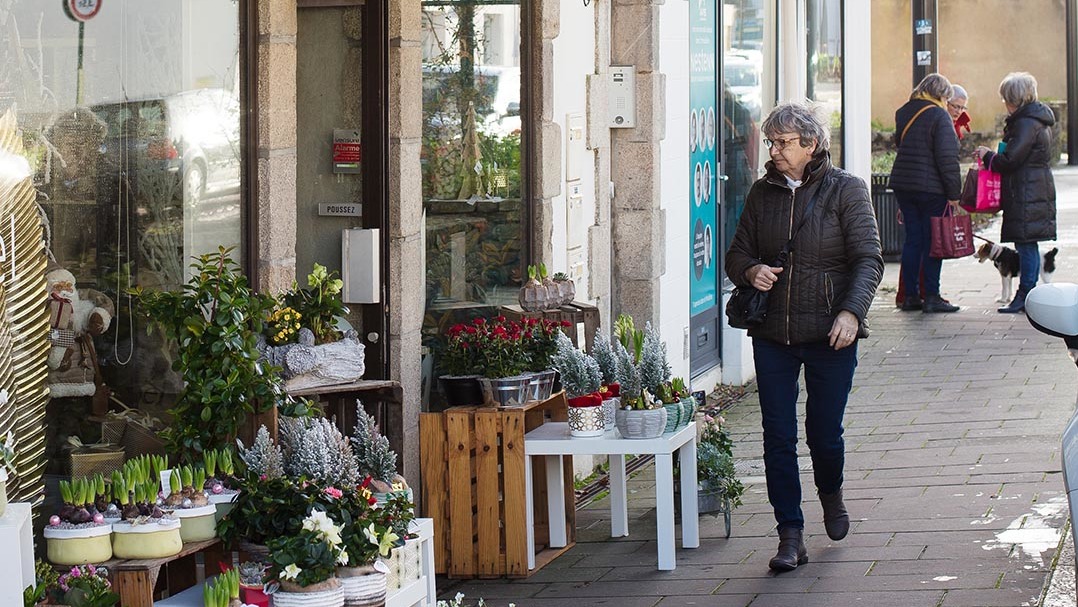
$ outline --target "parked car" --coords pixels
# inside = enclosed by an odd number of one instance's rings
[[[239,133],[240,111],[238,99],[228,91],[217,89],[197,89],[166,96],[95,105],[90,108],[107,125],[107,133],[99,151],[98,178],[108,180],[123,171],[143,170],[162,171],[175,177],[178,191],[189,204],[196,204],[208,195],[238,190],[240,183],[241,151]]]

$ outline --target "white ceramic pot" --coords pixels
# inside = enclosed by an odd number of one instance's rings
[[[297,588],[288,584],[289,589],[285,590],[286,584],[282,584],[282,588],[272,595],[272,606],[277,607],[345,607],[345,595],[343,586],[337,578],[332,578],[325,582],[306,588]]]
[[[181,524],[180,531],[180,537],[183,542],[193,542],[209,540],[216,537],[216,519],[217,507],[212,503],[208,505],[194,508],[172,510],[171,514],[180,520]]]
[[[210,504],[215,506],[216,511],[214,519],[218,522],[226,516],[233,509],[235,502],[239,495],[239,491],[234,493],[209,494],[209,498]]]
[[[112,558],[113,550],[110,539],[112,527],[109,523],[92,527],[76,529],[62,529],[48,526],[44,529],[43,533],[47,543],[47,555],[50,562],[56,565],[70,566],[101,563]]]
[[[571,436],[575,438],[585,438],[600,437],[606,432],[604,412],[602,406],[580,407],[568,406],[568,424]]]
[[[383,563],[377,560],[374,564],[360,567],[337,568],[337,576],[344,590],[344,607],[377,607],[385,604],[387,592],[387,578],[386,573],[388,569]]]
[[[620,407],[620,397],[613,397],[603,401],[602,408],[604,416],[604,422],[606,431],[612,431],[616,426],[616,412]]]
[[[396,591],[409,583],[419,579],[422,573],[421,538],[415,538],[406,541],[404,546],[394,548],[388,557],[383,561],[388,569],[386,576],[387,587],[389,591]]]
[[[158,521],[139,524],[123,521],[112,526],[113,555],[118,558],[129,559],[140,559],[163,558],[176,555],[182,550],[181,523],[178,518],[163,518]]]

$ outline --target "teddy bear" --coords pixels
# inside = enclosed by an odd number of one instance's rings
[[[49,340],[51,345],[48,357],[50,395],[54,397],[93,396],[97,388],[96,375],[97,360],[92,338],[105,332],[110,327],[114,306],[106,294],[90,289],[77,290],[75,276],[62,267],[47,272],[46,276],[49,298],[47,303],[50,321]]]

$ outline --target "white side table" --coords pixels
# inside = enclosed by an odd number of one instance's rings
[[[22,605],[24,589],[35,584],[31,507],[29,503],[9,503],[4,514],[0,519],[0,544],[3,548],[0,552],[0,572],[6,572],[0,576],[0,605]]]
[[[546,467],[551,547],[564,547],[567,542],[564,525],[554,523],[566,519],[563,485],[562,455],[610,455],[611,537],[628,536],[627,497],[625,465],[625,454],[651,454],[655,455],[658,570],[675,570],[673,455],[676,450],[679,456],[682,505],[682,548],[699,548],[696,452],[697,427],[695,421],[679,430],[654,439],[623,439],[616,430],[598,438],[571,438],[566,422],[549,422],[525,434],[525,465],[527,539],[530,570],[535,568],[532,457],[546,457]]]

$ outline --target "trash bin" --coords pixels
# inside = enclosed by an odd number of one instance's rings
[[[887,261],[898,261],[901,256],[904,239],[904,227],[899,221],[899,207],[893,191],[888,186],[889,174],[883,173],[874,173],[872,177],[871,190],[873,209],[876,216],[880,234],[883,258]]]

